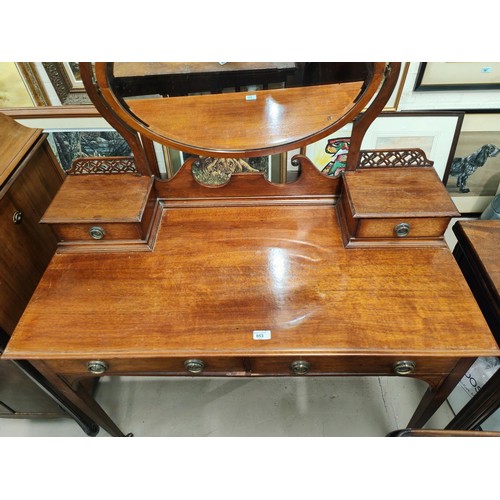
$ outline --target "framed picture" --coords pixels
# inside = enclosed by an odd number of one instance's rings
[[[401,64],[401,68],[397,83],[393,92],[391,96],[385,106],[382,112],[394,112],[398,110],[399,106],[406,80],[407,80],[410,63],[406,62]]]
[[[444,181],[448,191],[461,214],[477,214],[483,212],[496,194],[500,193],[500,114],[492,114],[474,113],[465,115],[453,159],[445,173]]]
[[[0,62],[0,108],[27,107],[33,107],[41,101],[36,101],[36,96],[30,91],[24,77],[17,64],[13,62]]]
[[[500,89],[500,62],[424,62],[420,64],[415,82],[414,91],[438,91],[477,90]]]
[[[75,159],[84,157],[127,156],[131,156],[131,151],[129,145],[119,133],[113,130],[66,130],[64,131],[49,131],[47,139],[64,171],[69,171]]]
[[[39,106],[64,105],[71,105],[92,104],[85,90],[79,71],[79,66],[77,62],[18,62],[17,65],[25,80],[27,87]]]
[[[48,135],[47,140],[64,171],[68,171],[76,158],[96,156],[131,156],[131,151],[129,145],[121,135],[117,132],[101,117],[97,118],[93,117],[84,118],[53,117],[49,118],[37,118],[15,119],[21,124],[29,127],[42,129]]]
[[[375,120],[365,134],[361,149],[394,149],[419,148],[423,150],[428,158],[434,162],[434,167],[440,178],[444,179],[445,173],[451,162],[458,138],[464,114],[463,112],[400,112],[396,113],[384,113]],[[349,140],[353,124],[349,124],[332,135],[306,147],[306,154],[317,167],[327,175],[339,175],[345,168],[349,147]]]

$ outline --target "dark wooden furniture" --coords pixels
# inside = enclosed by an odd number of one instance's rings
[[[132,252],[106,245],[106,237],[75,253],[56,252],[6,349],[5,358],[29,360],[76,405],[112,435],[124,434],[88,393],[84,381],[104,375],[221,376],[247,377],[333,375],[386,375],[419,377],[430,386],[408,425],[421,428],[435,412],[478,356],[497,356],[500,351],[454,259],[442,239],[447,220],[456,213],[436,176],[425,167],[405,168],[399,191],[386,183],[402,170],[378,167],[372,172],[358,169],[362,136],[387,101],[397,78],[399,65],[371,64],[367,82],[353,82],[348,91],[342,83],[334,92],[328,85],[312,91],[323,95],[300,116],[292,114],[300,108],[300,89],[281,89],[283,94],[260,93],[262,100],[281,100],[281,113],[244,114],[243,103],[226,101],[231,139],[218,122],[203,123],[205,135],[186,126],[195,120],[189,103],[199,103],[203,113],[220,112],[224,99],[218,94],[175,105],[177,114],[165,116],[165,101],[156,110],[148,103],[141,121],[134,115],[143,103],[126,103],[112,95],[112,63],[97,63],[95,79],[89,65],[80,65],[88,93],[109,122],[127,136],[133,151],[137,170],[149,181],[152,171],[141,143],[156,139],[171,147],[181,141],[172,131],[183,130],[182,142],[196,152],[200,146],[192,143],[199,136],[202,149],[213,139],[219,155],[240,157],[278,151],[324,137],[351,119],[354,123],[346,177],[325,177],[305,156],[296,156],[302,175],[292,184],[271,184],[259,174],[234,174],[227,184],[216,188],[202,185],[191,175],[196,158],[190,158],[173,178],[161,181],[156,175],[150,193],[144,181],[142,200],[154,193],[153,220],[158,220],[154,244],[145,252]],[[341,205],[350,197],[358,207],[356,179],[369,177],[381,187],[365,193],[367,205],[378,203],[377,216],[391,230],[376,234],[361,248],[350,248],[343,238]],[[114,187],[103,181],[99,196],[84,194],[82,175],[66,182],[47,214],[57,212],[56,224],[73,210],[66,201],[77,192],[89,224],[110,208],[109,197],[114,196]],[[407,238],[394,234],[394,226],[407,220],[419,230]],[[126,204],[113,205],[115,223],[128,211]],[[422,197],[418,206],[405,205],[406,196],[411,200]],[[232,119],[237,111],[243,117],[236,129]],[[361,112],[380,88],[367,112]]]
[[[471,289],[498,344],[500,345],[500,220],[478,220],[476,221],[459,221],[454,225],[453,230],[457,237],[457,244],[454,251],[454,255]],[[476,429],[490,416],[500,408],[500,371],[497,371],[484,385],[481,389],[463,408],[448,425],[446,429]]]
[[[49,227],[38,224],[53,197],[63,183],[64,175],[51,150],[41,130],[24,127],[5,115],[0,114],[0,237],[1,241],[0,258],[0,354],[5,347],[51,258],[56,250],[57,238]],[[0,417],[67,417],[73,413],[60,393],[56,392],[28,362],[1,360],[0,365]],[[97,433],[96,426],[83,416],[77,416],[78,421],[88,432]]]

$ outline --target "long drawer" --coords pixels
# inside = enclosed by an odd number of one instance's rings
[[[61,374],[84,377],[89,376],[132,374],[143,375],[161,375],[236,376],[284,376],[349,374],[370,375],[414,375],[445,374],[450,372],[460,358],[381,356],[292,356],[262,357],[194,357],[134,359],[122,359],[104,358],[68,360],[51,360],[46,362],[55,371]]]

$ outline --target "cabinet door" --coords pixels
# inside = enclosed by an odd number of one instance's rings
[[[6,331],[11,334],[52,256],[57,246],[57,239],[49,226],[38,223],[63,180],[63,175],[53,159],[46,143],[41,146],[35,150],[19,168],[22,169],[0,201],[0,236],[2,243],[0,250],[0,325]]]

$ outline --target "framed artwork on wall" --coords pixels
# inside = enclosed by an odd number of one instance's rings
[[[385,113],[378,117],[366,132],[361,149],[398,149],[419,148],[424,151],[428,159],[434,161],[434,167],[440,178],[444,179],[445,173],[453,157],[463,118],[464,112],[400,112],[398,113]],[[349,139],[352,128],[350,124],[331,135],[313,144],[307,146],[305,153],[317,167],[326,175],[339,175],[344,170],[349,148]]]
[[[75,159],[88,157],[119,156],[131,156],[131,150],[126,140],[101,117],[75,118],[53,116],[49,118],[19,118],[15,120],[27,127],[42,129],[47,135],[47,140],[63,170],[68,171]]]
[[[452,91],[500,89],[500,62],[424,62],[420,64],[415,82],[414,91]]]
[[[453,159],[445,173],[444,181],[448,191],[461,214],[477,214],[483,212],[496,194],[500,193],[500,114],[478,113],[472,113],[465,115]]]
[[[92,104],[86,93],[79,71],[78,62],[19,62],[16,65],[23,76],[30,93],[36,101],[37,106],[66,105],[73,105]]]
[[[16,63],[12,62],[0,62],[0,108],[26,107],[30,108],[42,103],[35,90],[31,91],[28,86],[25,76]]]
[[[131,151],[129,145],[119,133],[113,130],[68,130],[60,131],[49,131],[47,139],[64,171],[68,171],[76,158],[114,156],[131,156]]]

